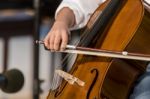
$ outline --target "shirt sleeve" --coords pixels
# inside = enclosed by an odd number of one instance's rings
[[[72,27],[71,30],[74,29],[78,29],[84,27],[87,23],[89,19],[92,14],[100,4],[101,4],[106,0],[63,0],[59,6],[56,11],[55,16],[56,17],[58,12],[63,8],[66,7],[70,8],[73,12],[75,16],[75,20],[76,22],[75,26]]]

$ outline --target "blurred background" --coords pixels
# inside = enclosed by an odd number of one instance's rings
[[[51,73],[53,67],[51,65],[57,64],[57,58],[54,62],[54,57],[58,57],[58,62],[59,60],[59,54],[57,55],[52,55],[55,53],[51,53],[45,50],[43,46],[39,46],[39,51],[37,44],[36,46],[34,41],[37,39],[41,39],[42,40],[50,29],[50,28],[53,23],[54,12],[61,1],[62,0],[0,0],[0,73],[16,68],[17,69],[23,73],[25,79],[23,88],[17,92],[13,93],[7,93],[0,90],[0,99],[38,99],[38,98],[42,99],[46,99],[50,86],[51,77]],[[39,58],[38,56],[39,53]]]
[[[50,86],[50,82],[52,81],[52,77],[53,71],[54,70],[53,66],[61,65],[58,61],[62,60],[61,59],[61,55],[58,53],[50,53],[49,51],[45,51],[44,47],[42,46],[35,45],[35,40],[38,39],[42,40],[50,29],[54,21],[54,13],[58,5],[60,4],[61,0],[0,0],[0,73],[2,73],[8,70],[15,68],[19,70],[23,73],[25,79],[23,88],[22,89],[15,93],[7,93],[0,90],[0,99],[45,99],[48,94]],[[150,4],[150,0],[144,0],[147,1],[149,5]]]

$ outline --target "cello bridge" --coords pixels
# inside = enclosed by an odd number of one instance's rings
[[[66,80],[69,84],[73,85],[75,83],[79,85],[80,86],[84,86],[85,84],[86,83],[82,81],[76,77],[68,73],[61,70],[55,70],[56,75],[57,74]]]

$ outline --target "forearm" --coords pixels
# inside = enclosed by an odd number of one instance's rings
[[[64,8],[60,10],[56,16],[55,21],[56,22],[62,22],[69,28],[75,25],[75,16],[72,10],[66,7],[64,7]]]

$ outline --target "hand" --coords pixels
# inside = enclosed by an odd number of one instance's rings
[[[51,29],[47,35],[44,40],[44,44],[46,48],[51,50],[52,51],[59,51],[59,50],[63,51],[65,49],[68,42],[68,26],[62,21],[55,21],[55,22]]]

